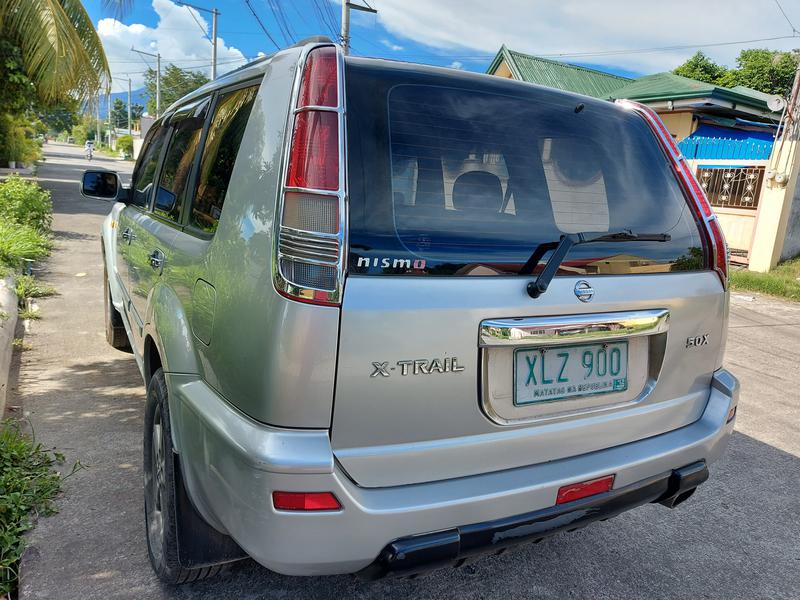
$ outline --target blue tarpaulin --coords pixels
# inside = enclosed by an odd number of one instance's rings
[[[679,148],[684,156],[689,159],[717,159],[740,160],[768,160],[774,140],[772,131],[754,131],[726,128],[709,125],[701,124],[693,134],[678,143]]]

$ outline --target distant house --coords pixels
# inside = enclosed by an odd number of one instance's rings
[[[748,263],[756,238],[756,225],[762,193],[766,188],[768,166],[781,115],[782,100],[743,86],[728,88],[699,81],[666,72],[632,79],[581,66],[542,58],[511,50],[503,45],[486,71],[491,75],[511,78],[608,100],[629,99],[648,105],[658,113],[677,142],[682,153],[690,161],[724,229],[734,261]],[[780,227],[760,226],[759,233],[770,246],[784,245],[782,239],[776,241]]]
[[[603,99],[607,99],[613,91],[632,82],[631,79],[576,65],[542,58],[510,50],[504,44],[498,52],[488,69],[487,73],[494,75],[528,82]]]

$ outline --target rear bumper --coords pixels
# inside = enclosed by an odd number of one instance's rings
[[[212,525],[230,534],[249,555],[265,566],[282,574],[319,575],[362,571],[367,576],[378,577],[391,572],[405,573],[452,562],[529,538],[536,539],[564,529],[574,529],[650,501],[670,500],[701,481],[695,465],[712,463],[723,452],[735,423],[726,419],[738,401],[738,382],[729,372],[720,369],[713,378],[708,402],[700,419],[686,427],[632,443],[566,459],[497,472],[442,481],[385,488],[359,488],[337,467],[325,431],[280,430],[255,423],[231,408],[202,383],[180,375],[168,376],[171,401],[179,412],[179,445],[187,489],[196,506]],[[270,498],[273,491],[332,491],[343,505],[341,511],[306,513],[275,511]],[[615,472],[614,489],[603,495],[555,507],[557,490],[564,485],[601,476]]]
[[[685,500],[708,478],[708,469],[704,460],[668,473],[629,485],[606,493],[521,515],[398,539],[387,545],[375,561],[359,574],[365,578],[376,579],[391,575],[410,575],[445,566],[459,566],[472,557],[487,553],[499,553],[510,546],[529,541],[539,542],[546,537],[562,531],[574,531],[596,521],[609,519],[625,511],[647,503],[660,502],[673,507]]]

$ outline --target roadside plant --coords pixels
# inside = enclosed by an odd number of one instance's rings
[[[47,516],[56,512],[53,500],[59,492],[63,478],[53,468],[65,461],[63,455],[45,448],[21,430],[19,423],[9,420],[0,422],[0,595],[12,592],[16,588],[19,562],[25,547],[24,533],[33,527],[34,520],[39,516]],[[77,471],[78,464],[71,472]]]
[[[15,280],[15,292],[21,304],[26,298],[38,298],[51,296],[55,294],[56,290],[51,286],[38,282],[33,275],[18,275]]]
[[[37,310],[30,308],[26,308],[19,311],[18,315],[20,319],[27,320],[37,320],[41,319],[41,313]]]
[[[11,220],[19,224],[33,228],[39,231],[49,231],[52,220],[52,203],[49,191],[43,189],[36,183],[22,178],[17,175],[11,175],[6,181],[0,184],[0,220]]]
[[[43,258],[48,254],[51,247],[51,240],[34,228],[0,219],[0,264],[15,268],[20,267],[24,260],[35,260]]]

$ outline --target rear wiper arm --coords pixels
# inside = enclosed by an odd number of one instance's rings
[[[671,236],[666,233],[651,233],[637,234],[629,230],[624,230],[617,232],[604,234],[597,236],[592,236],[588,233],[575,233],[563,235],[558,242],[547,242],[539,245],[519,272],[521,275],[531,274],[542,258],[550,250],[554,251],[535,281],[530,282],[527,287],[528,294],[533,298],[537,298],[545,292],[566,256],[573,246],[580,244],[596,242],[622,242],[643,241],[666,242],[671,240]]]

